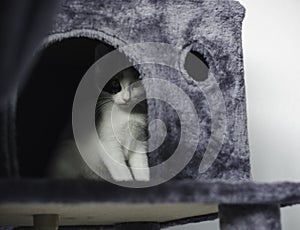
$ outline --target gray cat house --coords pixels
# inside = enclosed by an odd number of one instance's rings
[[[19,88],[13,111],[4,107],[2,120],[4,137],[12,147],[1,149],[2,158],[0,188],[0,226],[13,226],[21,228],[34,225],[38,229],[74,228],[83,229],[105,228],[120,229],[159,229],[175,225],[220,219],[220,229],[281,229],[280,218],[280,207],[300,203],[300,185],[293,183],[260,184],[251,180],[249,153],[241,31],[245,10],[241,4],[234,0],[220,1],[203,0],[199,1],[153,1],[149,0],[133,1],[102,1],[62,0],[59,4],[52,26],[36,52],[37,60],[26,81]],[[140,72],[147,95],[154,95],[147,101],[148,124],[158,119],[164,122],[167,133],[162,143],[149,154],[150,166],[164,165],[151,172],[152,181],[149,186],[141,182],[134,185],[126,183],[121,186],[101,181],[79,180],[51,180],[45,177],[45,169],[61,133],[69,119],[77,89],[83,77],[95,61],[95,50],[103,50],[101,57],[117,48]],[[162,139],[160,127],[155,124],[148,128],[153,137],[149,142],[149,147],[154,146]],[[186,100],[179,96],[179,91],[189,98],[195,113],[191,114]],[[167,82],[181,90],[168,90],[168,84],[152,84],[153,80],[160,82]],[[172,107],[168,103],[168,98],[176,99]],[[171,157],[176,152],[176,158]]]

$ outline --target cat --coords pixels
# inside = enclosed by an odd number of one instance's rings
[[[142,98],[145,98],[145,92],[143,86],[139,80],[139,73],[135,68],[131,67],[122,71],[112,78],[104,87],[97,101],[95,121],[98,134],[106,152],[110,155],[111,161],[100,162],[98,167],[103,175],[117,181],[150,181],[150,170],[148,165],[147,146],[147,133],[146,100],[139,102]],[[101,179],[86,164],[81,157],[73,139],[65,141],[61,143],[55,154],[49,170],[51,177],[58,178],[80,178]],[[114,161],[126,167],[116,167],[110,162]],[[112,111],[114,116],[112,121]]]
[[[145,141],[147,138],[146,126],[147,121],[146,116],[146,105],[145,101],[138,103],[140,99],[145,98],[145,91],[140,81],[137,81],[139,76],[138,72],[133,67],[126,69],[109,81],[104,88],[99,98],[97,105],[96,112],[98,119],[96,119],[96,124],[99,136],[104,146],[114,160],[121,164],[127,164],[131,167],[127,170],[122,167],[118,170],[110,165],[106,165],[113,179],[118,180],[129,180],[134,179],[140,181],[148,181],[150,176],[147,153],[147,146]],[[116,106],[113,112],[114,112],[113,121],[111,115],[113,106]]]

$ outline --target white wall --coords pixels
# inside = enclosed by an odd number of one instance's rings
[[[243,30],[243,40],[245,67],[245,73],[247,94],[248,116],[250,146],[253,177],[257,181],[265,182],[282,181],[287,180],[300,182],[300,0],[239,0],[247,9]],[[282,218],[283,230],[298,230],[300,225],[300,205],[289,208],[282,209]],[[194,229],[213,230],[218,229],[218,221],[196,224],[192,224],[171,229],[178,230],[190,230]]]
[[[300,0],[243,0],[242,2],[248,11],[244,23],[244,29],[243,34],[246,78],[248,102],[249,129],[251,149],[253,175],[256,180],[263,181],[272,181],[285,180],[300,181],[300,139],[300,60],[299,56],[300,52]]]
[[[254,179],[258,181],[268,182],[289,180],[290,181],[300,182],[300,56],[300,0],[242,0],[240,1],[246,8],[247,12],[245,20],[243,33],[246,80],[248,103],[249,136],[250,140],[252,169]],[[299,229],[300,223],[300,205],[289,208],[282,209],[282,218],[283,230],[294,230]]]

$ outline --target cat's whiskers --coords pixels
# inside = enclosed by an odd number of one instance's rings
[[[100,96],[100,100],[103,99],[111,99],[111,97],[109,96]]]
[[[106,99],[101,101],[101,99],[99,103],[99,100],[96,106],[96,112],[99,112],[104,109],[105,105],[109,105],[107,104],[114,101],[110,98],[111,99]]]

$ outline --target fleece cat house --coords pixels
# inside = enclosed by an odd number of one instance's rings
[[[76,228],[81,229],[107,228],[118,229],[159,229],[174,225],[211,220],[220,218],[220,229],[280,229],[280,207],[300,203],[300,186],[292,183],[260,184],[251,181],[247,131],[246,108],[241,32],[245,10],[236,0],[218,1],[207,0],[193,1],[161,1],[142,0],[128,1],[60,0],[54,20],[41,45],[36,47],[35,54],[36,61],[26,81],[18,80],[18,97],[7,98],[1,109],[1,142],[0,226],[28,227],[34,225],[36,229]],[[72,111],[74,98],[85,74],[95,61],[95,51],[101,49],[106,53],[117,48],[139,71],[148,97],[147,112],[150,133],[149,148],[153,149],[149,155],[149,162],[152,167],[150,185],[140,184],[121,186],[101,181],[75,180],[50,180],[45,176],[47,164]],[[164,126],[159,125],[156,120],[162,121]],[[189,106],[193,107],[192,114]]]

